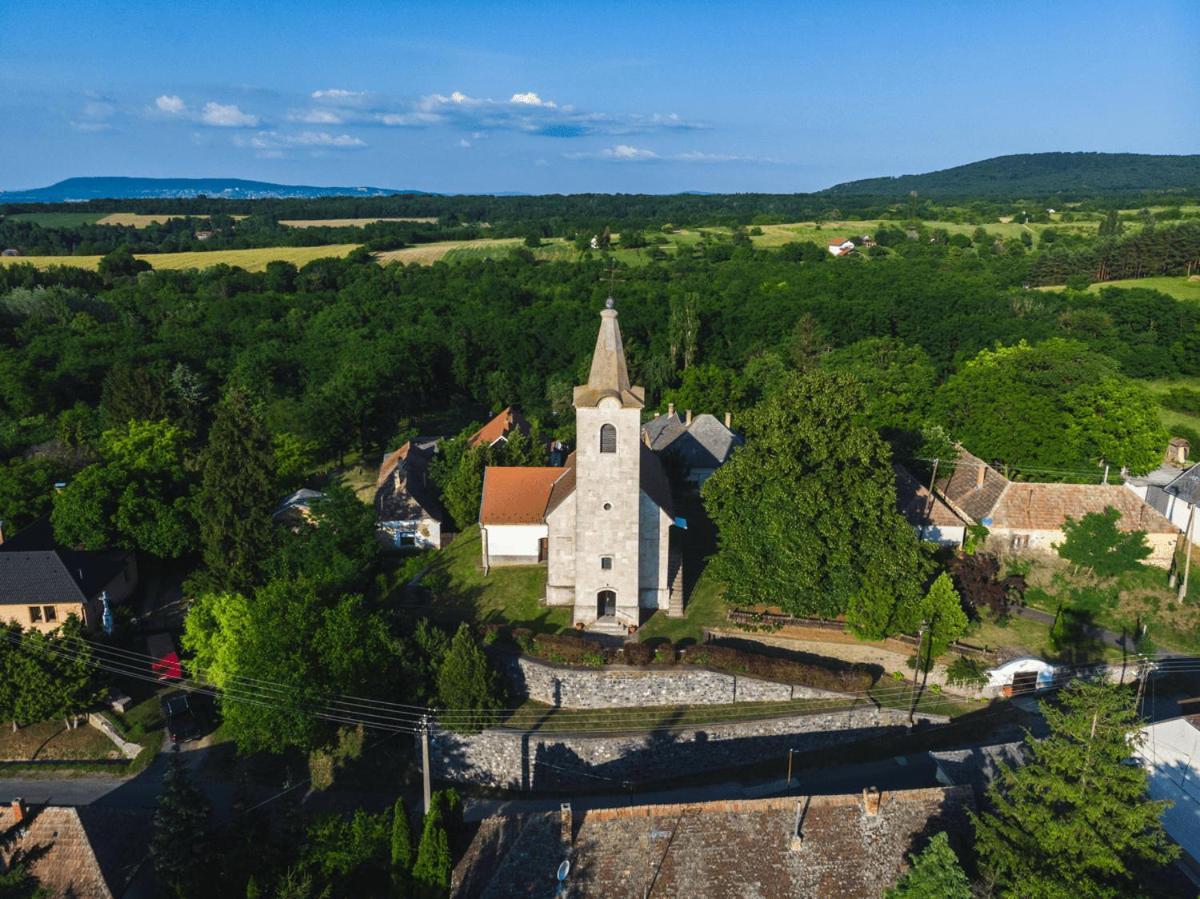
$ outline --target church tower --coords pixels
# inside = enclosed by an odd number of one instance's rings
[[[622,625],[639,623],[639,537],[641,462],[641,411],[644,405],[644,388],[630,384],[616,311],[610,299],[603,311],[587,384],[574,388],[573,403],[576,409],[575,620],[589,623],[599,617],[615,617]]]

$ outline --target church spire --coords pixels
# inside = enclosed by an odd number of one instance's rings
[[[591,367],[587,384],[574,388],[574,406],[596,406],[604,396],[616,396],[624,407],[641,408],[644,404],[644,389],[630,383],[617,315],[611,296],[606,302],[606,308],[601,311],[601,323],[595,346]]]

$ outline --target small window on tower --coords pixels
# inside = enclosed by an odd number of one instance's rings
[[[610,424],[605,424],[601,427],[600,434],[600,453],[615,453],[617,436],[615,427]]]
[[[611,570],[613,566],[613,560],[611,556],[602,556],[600,561],[602,570]]]

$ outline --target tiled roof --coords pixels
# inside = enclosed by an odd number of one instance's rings
[[[862,795],[813,796],[601,809],[574,813],[569,883],[571,896],[643,896],[652,882],[654,895],[721,899],[749,897],[878,897],[893,885],[907,866],[907,855],[920,851],[931,834],[945,829],[953,841],[968,825],[966,810],[974,806],[972,788],[966,786],[884,792],[876,815],[864,812]],[[567,851],[557,813],[523,816],[518,834],[511,826],[501,841],[496,827],[480,828],[480,839],[491,841],[491,853],[469,851],[453,879],[452,896],[478,895],[488,897],[551,895],[553,873]],[[486,883],[473,869],[477,866],[487,871]]]
[[[898,464],[894,464],[896,492],[897,496],[897,510],[913,527],[960,527],[964,525],[963,520],[940,499],[936,497],[906,469]]]
[[[1068,516],[1076,520],[1089,513],[1100,513],[1110,506],[1122,513],[1117,525],[1123,531],[1141,530],[1150,533],[1175,533],[1180,529],[1131,491],[1120,485],[1091,485],[1012,482],[992,511],[993,527],[1030,530],[1059,530]]]
[[[429,438],[418,438],[405,444],[397,450],[384,457],[377,480],[375,503],[378,521],[409,521],[426,518],[442,521],[444,515],[436,487],[428,477],[427,469],[437,446],[436,440]]]
[[[952,463],[951,471],[937,481],[938,493],[956,510],[976,523],[989,516],[1009,482],[1007,478],[975,456],[960,447],[956,461]]]
[[[490,466],[485,469],[479,522],[484,525],[519,524],[538,524],[544,522],[551,491],[555,481],[564,474],[564,469],[555,467],[520,467]]]
[[[648,446],[655,452],[662,451],[686,431],[683,418],[677,413],[668,412],[657,416],[644,424],[642,430],[644,437],[649,441]]]
[[[62,547],[56,543],[49,517],[43,517],[0,545],[0,604],[17,604],[43,602],[83,601],[95,596],[123,570],[128,560],[128,554],[121,550],[92,551],[74,550]]]
[[[516,428],[528,434],[530,429],[529,424],[519,410],[509,405],[481,428],[468,438],[468,445],[472,447],[483,445],[490,446]]]
[[[150,836],[151,814],[144,810],[128,810],[99,807],[32,806],[27,811],[23,824],[24,837],[13,830],[14,816],[11,807],[6,806],[0,812],[0,832],[6,832],[8,837],[0,851],[6,864],[18,850],[26,857],[30,872],[50,895],[74,897],[78,899],[104,899],[124,895],[127,886],[146,857],[145,849]]]
[[[561,476],[554,482],[546,508],[547,516],[574,492],[576,484],[576,452],[571,452],[566,459],[566,464]]]

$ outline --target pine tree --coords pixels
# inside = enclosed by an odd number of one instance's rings
[[[172,753],[154,816],[150,852],[159,881],[172,894],[181,898],[203,895],[203,886],[211,873],[209,814],[210,804],[206,796],[193,782],[185,764],[177,754]]]
[[[459,722],[458,729],[467,732],[473,732],[495,721],[495,711],[501,707],[501,698],[497,676],[485,654],[474,638],[468,625],[464,622],[453,637],[449,650],[438,671],[437,680],[438,699],[443,707],[455,710],[455,720]]]
[[[225,589],[245,591],[256,583],[260,564],[269,551],[271,536],[271,512],[276,499],[275,464],[272,439],[249,397],[242,390],[234,389],[227,395],[217,411],[201,461],[202,481],[196,505],[204,561],[214,581]]]
[[[911,867],[892,888],[885,893],[885,899],[972,899],[971,883],[964,872],[945,832],[940,832],[934,836],[926,848],[920,853],[910,857]]]
[[[394,891],[397,895],[403,895],[414,863],[414,853],[410,823],[403,798],[397,798],[393,808],[390,853],[391,868]]]
[[[416,861],[412,871],[412,877],[416,884],[432,895],[440,895],[449,889],[452,866],[448,835],[440,797],[436,797],[429,812],[425,819]]]
[[[1000,895],[1117,897],[1136,894],[1141,874],[1173,860],[1179,850],[1168,843],[1160,819],[1165,803],[1146,798],[1147,773],[1124,762],[1142,741],[1129,689],[1115,684],[1077,681],[1061,692],[1061,705],[1041,704],[1051,734],[1044,739],[1026,738],[1030,761],[1020,768],[1002,767],[1000,778],[987,789],[988,800],[994,811],[972,816],[976,835],[976,850],[985,871],[998,886]]]

